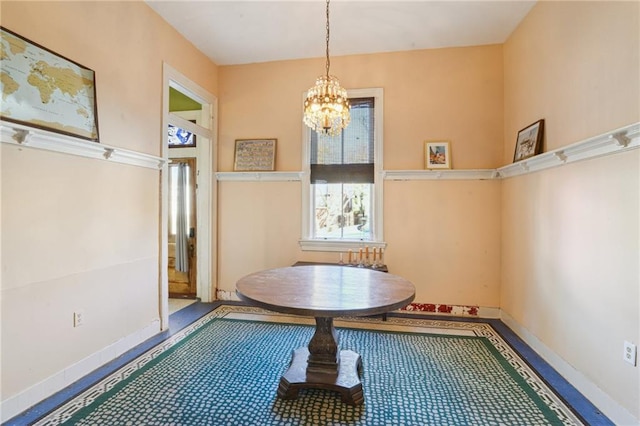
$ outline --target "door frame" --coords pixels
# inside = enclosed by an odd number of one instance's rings
[[[196,147],[197,169],[197,204],[196,208],[198,224],[197,255],[197,297],[204,302],[210,302],[216,299],[217,277],[217,226],[217,188],[213,180],[216,170],[216,162],[214,158],[217,153],[217,132],[218,102],[217,98],[166,63],[163,63],[162,134],[161,154],[165,161],[160,174],[161,198],[160,202],[159,269],[159,306],[161,330],[166,330],[169,326],[168,287],[168,213],[169,209],[168,188],[168,165],[169,155],[167,126],[171,124],[183,128],[196,134],[200,140],[205,139],[210,143],[198,143]],[[169,87],[175,88],[203,105],[203,120],[207,121],[208,126],[200,126],[169,112]]]

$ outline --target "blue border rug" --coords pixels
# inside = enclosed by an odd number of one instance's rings
[[[355,407],[342,403],[337,393],[319,390],[302,390],[297,400],[283,400],[275,397],[280,377],[288,367],[292,350],[308,344],[314,330],[311,325],[295,324],[297,317],[270,315],[252,308],[224,307],[216,310],[171,339],[143,355],[37,423],[41,425],[65,424],[86,425],[477,425],[549,425],[582,424],[487,324],[394,318],[387,322],[369,319],[356,319],[337,322],[341,349],[350,349],[360,353],[363,363],[362,379],[365,401],[363,405]]]

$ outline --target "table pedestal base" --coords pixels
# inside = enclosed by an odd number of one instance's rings
[[[362,364],[360,355],[350,350],[341,350],[339,357],[339,367],[336,374],[307,372],[309,353],[307,348],[303,347],[294,351],[290,367],[281,378],[278,390],[278,396],[283,399],[297,399],[299,389],[308,388],[314,388],[340,392],[342,401],[351,405],[361,405],[364,400],[362,386],[359,375]]]

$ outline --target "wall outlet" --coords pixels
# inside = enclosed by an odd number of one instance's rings
[[[79,327],[83,325],[84,323],[84,311],[82,310],[78,310],[73,313],[73,326],[75,327]]]
[[[624,343],[624,348],[623,359],[628,363],[634,366],[636,366],[637,353],[637,349],[636,345],[630,342],[626,341]]]

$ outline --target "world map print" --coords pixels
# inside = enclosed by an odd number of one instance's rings
[[[72,135],[95,141],[99,140],[95,111],[95,87],[94,72],[36,45],[5,29],[2,28],[0,50],[0,84],[2,91],[0,115],[3,119]]]

